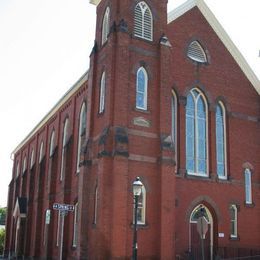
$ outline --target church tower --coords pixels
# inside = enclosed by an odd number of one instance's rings
[[[166,36],[167,16],[167,0],[148,0],[144,1],[128,0],[90,0],[90,3],[95,4],[97,13],[95,45],[90,57],[90,65],[88,83],[88,112],[88,123],[90,127],[85,160],[89,162],[82,169],[83,173],[81,183],[82,205],[88,201],[91,206],[84,212],[82,207],[82,218],[89,218],[82,221],[81,234],[81,240],[82,248],[92,248],[92,251],[85,251],[80,253],[81,257],[87,256],[94,259],[130,259],[132,244],[133,203],[132,182],[139,175],[144,185],[139,211],[140,247],[139,256],[150,258],[161,256],[161,260],[171,254],[165,245],[156,243],[158,237],[167,229],[169,221],[169,215],[173,216],[173,212],[162,214],[161,209],[156,210],[152,209],[152,202],[162,206],[161,199],[165,199],[171,204],[175,198],[166,198],[161,192],[163,181],[174,182],[167,177],[167,171],[174,172],[174,162],[170,162],[164,158],[169,158],[170,127],[161,126],[160,121],[166,118],[168,111],[162,112],[162,105],[172,100],[167,98],[171,73],[166,70],[171,61],[171,46]],[[154,251],[147,250],[145,244],[154,244]],[[89,227],[87,236],[83,228],[84,223]],[[93,207],[93,197],[95,197],[95,202]],[[164,234],[165,239],[170,239]]]

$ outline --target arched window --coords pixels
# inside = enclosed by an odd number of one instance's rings
[[[93,220],[93,224],[97,224],[97,219],[98,203],[98,186],[95,187],[94,200],[94,211]]]
[[[50,144],[49,156],[52,157],[54,153],[55,145],[55,131],[53,130],[51,135]]]
[[[176,169],[177,170],[177,136],[177,97],[175,92],[173,90],[172,92],[172,96],[171,113],[172,118],[171,123],[171,132],[172,142],[174,150],[175,157]]]
[[[198,41],[195,41],[191,42],[188,48],[187,55],[191,60],[201,63],[207,63],[207,57],[205,52],[203,48],[199,42]]]
[[[109,32],[110,18],[110,9],[111,8],[107,7],[103,18],[102,29],[102,45],[107,41]]]
[[[69,128],[69,121],[67,117],[64,124],[63,132],[63,136],[62,149],[61,168],[60,177],[61,182],[63,179],[65,166],[64,163],[65,163],[64,159],[65,155],[65,151],[69,136],[68,130]]]
[[[247,168],[246,168],[244,173],[245,175],[245,203],[248,204],[252,204],[252,192],[251,175],[251,170]]]
[[[75,247],[77,246],[78,230],[78,218],[79,220],[78,211],[78,203],[79,202],[75,203],[74,210],[74,223],[73,227],[74,225],[73,230],[73,245],[71,246]]]
[[[34,150],[33,148],[31,152],[30,164],[30,168],[31,170],[35,162],[34,159]]]
[[[77,160],[77,172],[81,171],[80,170],[79,166],[80,160],[80,154],[82,145],[83,137],[84,133],[85,135],[86,129],[86,107],[85,102],[84,102],[81,107],[79,123],[78,140]]]
[[[218,177],[222,179],[226,179],[227,177],[226,164],[226,133],[225,114],[225,109],[222,103],[219,103],[216,108],[216,151],[217,171]]]
[[[25,155],[23,162],[23,173],[25,173],[27,166],[27,158]]]
[[[135,6],[134,21],[134,36],[135,36],[151,41],[153,40],[153,18],[152,13],[148,5],[143,1],[141,1]]]
[[[146,222],[146,218],[145,213],[146,215],[146,190],[144,186],[142,186],[142,191],[139,197],[138,198],[137,218],[137,224],[142,225],[144,225]],[[134,223],[134,218],[133,221]]]
[[[208,172],[207,167],[207,106],[205,98],[202,94],[197,88],[192,89],[187,97],[186,114],[186,167],[188,174],[204,176],[207,176]]]
[[[148,78],[147,73],[144,67],[140,67],[137,72],[136,83],[136,108],[144,110],[147,110],[147,94],[148,82]]]
[[[44,145],[43,140],[40,145],[39,156],[39,162],[38,160],[39,164],[42,162],[44,155]]]
[[[20,176],[19,175],[20,169],[20,165],[19,161],[17,161],[16,168],[16,177]]]
[[[231,204],[233,205],[230,205],[230,212],[231,220],[230,218],[231,224],[231,235],[230,233],[231,238],[237,238],[237,233],[238,235],[237,228],[237,206],[235,204]]]
[[[99,108],[99,113],[103,113],[105,108],[105,100],[106,84],[106,76],[104,71],[102,74],[102,75],[100,83],[100,93]]]

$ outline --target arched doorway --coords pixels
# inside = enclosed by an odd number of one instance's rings
[[[208,225],[208,230],[203,241],[205,259],[208,259],[213,260],[213,243],[214,245],[213,226],[214,224],[212,215],[208,208],[204,205],[202,204],[198,204],[193,210],[190,215],[189,228],[189,250],[195,259],[202,259],[202,250],[201,239],[199,234],[197,230],[197,225],[198,219],[202,216],[205,218]]]

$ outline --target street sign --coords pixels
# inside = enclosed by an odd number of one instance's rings
[[[208,231],[208,224],[206,219],[203,215],[202,217],[199,217],[197,221],[197,230],[201,238],[201,239],[205,239],[207,231]]]
[[[54,210],[65,211],[74,211],[74,205],[65,204],[55,203],[53,204],[53,208]]]

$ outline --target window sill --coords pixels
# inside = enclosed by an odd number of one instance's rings
[[[186,177],[188,178],[203,179],[210,179],[209,175],[208,174],[206,175],[201,174],[191,173],[186,172]]]
[[[140,229],[148,229],[149,227],[150,226],[146,223],[147,224],[137,224],[137,228]],[[133,229],[134,228],[134,224],[132,222],[131,224],[131,228]]]
[[[135,107],[134,110],[137,112],[139,112],[147,114],[151,114],[151,112],[147,109],[143,109]]]
[[[255,204],[253,202],[251,203],[244,202],[244,206],[247,208],[254,208],[255,206]]]
[[[72,250],[76,250],[77,249],[77,245],[72,245],[71,248]]]
[[[238,236],[230,236],[229,239],[231,241],[235,241],[233,242],[237,241],[240,241],[240,237]]]
[[[141,40],[147,43],[153,43],[153,39],[147,39],[137,35],[133,35],[132,38],[137,40]]]

